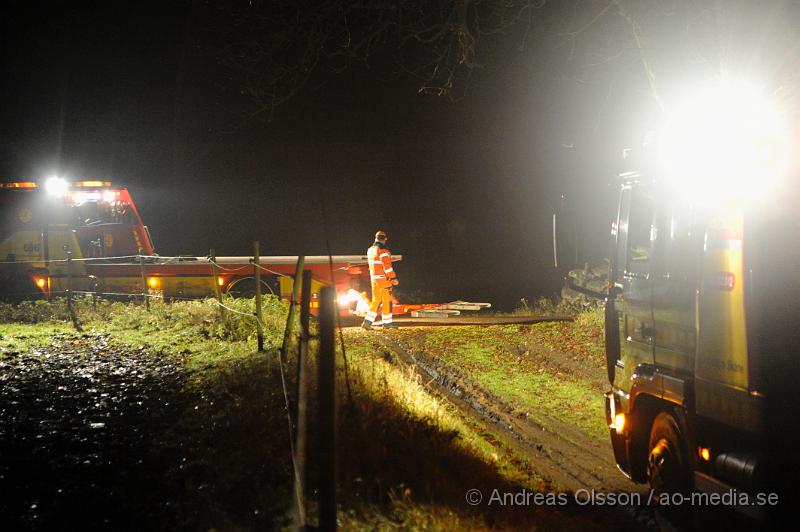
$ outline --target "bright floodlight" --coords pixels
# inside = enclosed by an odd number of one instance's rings
[[[356,302],[361,298],[361,294],[355,290],[351,288],[347,292],[342,294],[338,296],[338,302],[339,306],[344,307],[348,306],[354,302]]]
[[[67,182],[63,178],[55,177],[51,177],[46,180],[45,185],[45,189],[48,194],[54,196],[61,197],[65,195],[67,191],[68,186]]]
[[[786,170],[788,134],[780,113],[774,105],[754,88],[743,84],[721,83],[713,88],[700,91],[673,108],[660,137],[660,156],[666,180],[672,182],[684,194],[704,203],[743,199],[761,195],[770,189]]]

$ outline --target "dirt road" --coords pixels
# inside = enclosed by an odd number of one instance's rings
[[[423,351],[413,350],[410,346],[388,334],[382,334],[379,339],[397,358],[397,363],[415,366],[432,380],[431,385],[435,384],[438,392],[445,395],[473,417],[502,429],[513,443],[527,454],[533,456],[540,473],[556,487],[574,490],[583,488],[616,491],[639,491],[642,487],[627,480],[616,468],[610,446],[587,436],[567,423],[549,417],[545,423],[514,414],[514,408],[503,400],[477,385],[468,376],[449,366],[434,356]]]
[[[646,500],[647,492],[646,487],[631,482],[622,475],[615,466],[612,451],[608,443],[589,436],[569,423],[551,416],[538,415],[536,419],[521,413],[519,409],[479,385],[465,373],[443,362],[441,358],[411,345],[398,335],[380,332],[377,337],[386,348],[391,362],[404,366],[414,366],[423,376],[431,391],[448,399],[473,420],[505,438],[508,444],[522,456],[529,457],[537,473],[548,481],[551,489],[572,491],[587,490],[621,493],[638,493]],[[653,525],[651,511],[641,506],[622,508],[641,525]],[[587,370],[576,365],[573,369],[578,372]],[[568,360],[559,363],[575,364]]]

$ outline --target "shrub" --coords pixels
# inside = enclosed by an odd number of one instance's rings
[[[39,300],[31,301],[23,301],[17,304],[0,303],[0,322],[5,323],[21,322],[22,323],[36,323],[56,321],[64,321],[69,319],[66,302],[63,298],[59,298],[52,301]]]
[[[575,322],[578,327],[582,329],[602,332],[604,329],[604,313],[603,308],[597,306],[596,308],[585,310],[579,313],[576,317]]]
[[[225,297],[224,321],[215,299],[166,302],[156,299],[150,300],[150,309],[138,301],[114,302],[100,298],[94,299],[90,296],[75,297],[73,304],[78,320],[83,323],[103,322],[122,329],[162,331],[171,330],[182,333],[195,334],[203,337],[242,341],[256,336],[255,299],[240,299]],[[0,323],[22,322],[27,323],[62,322],[70,319],[65,298],[50,300],[24,301],[17,304],[0,303]],[[274,296],[264,296],[262,303],[262,313],[265,336],[275,341],[282,336],[289,304]]]
[[[541,316],[575,316],[586,310],[588,307],[581,303],[565,299],[557,296],[551,297],[539,297],[533,304],[527,298],[521,298],[514,310],[514,314]]]

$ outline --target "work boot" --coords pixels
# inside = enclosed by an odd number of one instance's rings
[[[368,321],[369,320],[364,320],[361,326],[363,330],[371,330],[372,328],[372,322]]]

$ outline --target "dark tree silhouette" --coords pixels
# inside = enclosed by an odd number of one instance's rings
[[[271,117],[275,109],[298,94],[303,88],[356,65],[368,67],[392,65],[394,72],[415,78],[419,92],[458,100],[469,87],[471,75],[490,61],[501,62],[508,56],[486,53],[501,42],[504,50],[535,55],[578,83],[590,83],[627,75],[632,83],[642,83],[658,106],[662,106],[663,95],[688,79],[711,79],[729,71],[758,75],[772,90],[793,85],[798,58],[796,25],[800,8],[788,0],[765,3],[746,0],[723,2],[712,0],[587,0],[583,1],[509,0],[258,0],[207,6],[205,29],[214,34],[212,52],[223,69],[225,82],[251,102],[245,119]]]
[[[214,29],[218,45],[215,52],[230,79],[239,81],[242,92],[256,104],[249,117],[271,115],[275,108],[293,97],[320,72],[342,72],[355,64],[368,65],[378,55],[383,62],[390,55],[398,71],[417,78],[420,92],[454,98],[463,91],[473,70],[480,66],[478,58],[479,44],[492,36],[505,35],[532,21],[535,12],[545,6],[545,1],[517,0],[491,1],[469,0],[330,0],[324,1],[302,0],[263,1],[219,8]]]

